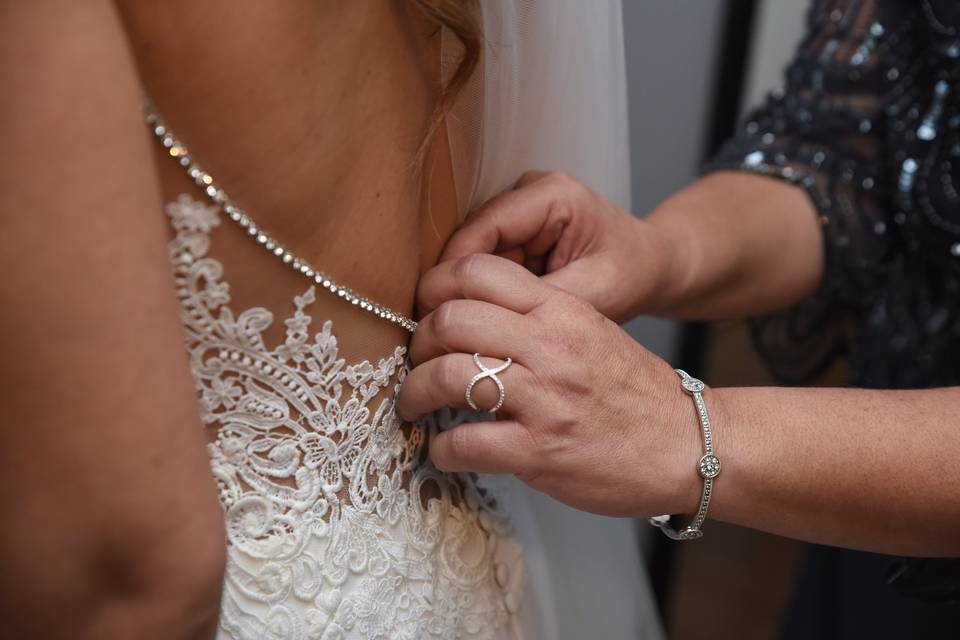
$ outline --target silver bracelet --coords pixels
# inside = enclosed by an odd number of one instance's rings
[[[699,508],[695,516],[689,525],[677,532],[670,524],[671,515],[662,515],[649,518],[649,523],[659,528],[672,540],[694,540],[703,536],[702,525],[706,518],[711,498],[714,479],[720,474],[721,462],[714,453],[713,439],[709,416],[701,392],[707,387],[701,380],[694,378],[681,369],[675,369],[676,373],[680,376],[683,389],[692,396],[697,410],[699,422],[702,430],[705,452],[698,462],[697,471],[704,481],[704,485]]]

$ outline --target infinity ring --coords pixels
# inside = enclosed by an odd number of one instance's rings
[[[472,398],[472,391],[477,382],[485,378],[489,378],[496,384],[499,394],[498,399],[494,406],[486,411],[490,413],[494,413],[501,408],[505,400],[505,392],[503,384],[497,375],[505,370],[512,364],[512,360],[508,357],[504,363],[492,369],[487,368],[481,361],[479,353],[474,353],[473,358],[474,362],[481,371],[471,379],[467,385],[465,393],[465,399],[469,406],[475,411],[480,411]]]

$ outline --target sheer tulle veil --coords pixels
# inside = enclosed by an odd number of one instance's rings
[[[480,67],[459,97],[446,122],[461,215],[510,187],[526,169],[564,170],[624,207],[630,207],[628,128],[624,48],[620,0],[479,0],[485,42]],[[523,486],[512,477],[494,480],[512,518],[517,535],[524,548],[528,576],[527,595],[520,619],[525,638],[575,639],[598,636],[612,640],[663,637],[644,571],[634,522],[599,517],[577,512]],[[443,49],[450,67],[456,59],[456,40],[447,36]]]
[[[624,51],[620,0],[480,0],[484,41],[481,64],[455,106],[448,125],[461,210],[468,210],[509,187],[525,169],[565,170],[623,206],[629,206],[629,169]]]

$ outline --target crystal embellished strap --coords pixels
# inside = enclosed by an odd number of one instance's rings
[[[703,382],[691,376],[681,369],[675,369],[676,373],[680,376],[683,389],[692,396],[696,407],[704,443],[704,454],[697,463],[697,471],[704,481],[703,489],[699,509],[690,524],[678,532],[670,524],[671,515],[662,515],[649,518],[649,523],[659,528],[670,538],[676,540],[693,540],[703,536],[702,526],[706,518],[711,498],[714,479],[720,474],[721,464],[714,452],[712,431],[708,414],[702,393],[706,386]]]
[[[416,321],[370,299],[362,296],[342,285],[327,274],[317,269],[306,261],[297,257],[279,242],[257,225],[227,194],[208,172],[204,171],[191,157],[186,146],[178,139],[162,119],[147,106],[146,119],[155,135],[172,158],[182,166],[207,197],[222,207],[223,211],[264,249],[330,293],[361,309],[399,326],[412,333],[417,327]]]

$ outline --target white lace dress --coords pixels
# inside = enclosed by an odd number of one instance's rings
[[[454,422],[446,413],[412,427],[402,425],[393,408],[396,390],[407,370],[404,347],[399,345],[376,362],[348,362],[340,354],[335,325],[315,316],[313,287],[293,298],[280,343],[267,344],[275,316],[265,308],[233,309],[224,266],[211,255],[211,231],[220,224],[220,207],[183,196],[166,206],[177,237],[169,244],[189,352],[204,422],[215,435],[208,450],[227,524],[227,565],[219,633],[220,639],[345,640],[447,639],[528,640],[657,640],[662,637],[631,521],[595,517],[563,506],[505,477],[479,486],[473,477],[441,474],[428,463],[425,444],[431,431]],[[485,0],[481,5],[485,42],[482,68],[467,88],[447,125],[461,210],[466,211],[511,185],[525,168],[564,169],[624,206],[629,206],[626,103],[620,0]]]
[[[436,471],[425,457],[425,440],[437,420],[404,429],[394,410],[395,392],[407,370],[404,347],[399,346],[378,361],[349,363],[340,357],[333,323],[310,317],[315,294],[312,286],[293,299],[282,344],[266,344],[263,333],[275,320],[267,308],[233,309],[222,263],[210,256],[210,231],[220,223],[220,208],[184,195],[166,207],[177,237],[169,244],[192,369],[205,425],[217,432],[208,450],[226,520],[227,562],[219,637],[249,640],[419,639],[424,638],[502,639],[519,637],[518,612],[523,591],[524,571],[519,545],[511,537],[506,519],[492,507],[493,502],[469,478],[449,476]]]

